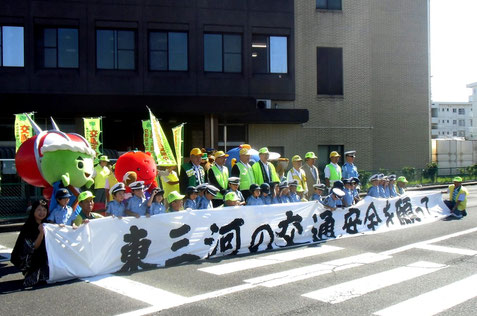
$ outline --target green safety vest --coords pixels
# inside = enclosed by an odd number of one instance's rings
[[[336,181],[341,180],[342,176],[341,168],[339,165],[337,170],[334,165],[330,163],[330,164],[327,165],[330,171],[330,179],[329,177],[330,182],[332,182]]]
[[[242,162],[238,162],[236,165],[238,166],[240,173],[240,190],[242,191],[251,189],[250,188],[251,184],[255,183],[255,180],[252,168],[247,168]]]
[[[211,168],[216,179],[221,188],[218,189],[227,189],[228,187],[228,182],[229,174],[228,170],[226,166],[222,167],[222,173],[215,164]],[[214,199],[218,199],[223,200],[223,196],[219,191]]]
[[[260,162],[256,162],[252,167],[253,172],[256,183],[259,185],[263,184],[264,182],[261,165],[260,166]],[[267,162],[267,164],[269,168],[270,178],[270,182],[274,182],[279,183],[280,181],[276,172],[275,168],[273,164],[269,162]]]
[[[94,180],[95,189],[104,189],[106,180],[111,172],[109,168],[105,167],[102,167],[102,166],[98,164],[94,169],[95,169],[96,173]]]
[[[188,186],[196,186],[199,184],[197,179],[195,175],[195,171],[193,167],[192,163],[185,163],[187,164],[183,164],[182,166],[185,171],[189,181]],[[201,183],[204,183],[205,173],[205,172],[202,166],[199,166],[199,170],[201,179]]]

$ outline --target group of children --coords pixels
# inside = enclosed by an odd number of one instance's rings
[[[383,174],[373,174],[369,179],[372,185],[369,189],[367,195],[377,198],[391,198],[399,196],[405,194],[405,187],[408,181],[404,176],[397,177],[394,174],[386,176]]]

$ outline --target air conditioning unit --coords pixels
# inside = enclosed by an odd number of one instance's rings
[[[256,107],[259,109],[271,109],[271,100],[269,99],[257,99],[256,102]]]

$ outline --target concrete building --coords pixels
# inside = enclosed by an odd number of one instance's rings
[[[353,149],[358,151],[357,163],[360,169],[399,168],[406,166],[423,167],[430,159],[429,74],[429,0],[240,0],[156,0],[125,0],[118,3],[113,1],[5,0],[0,2],[0,24],[3,41],[0,47],[0,103],[7,107],[0,115],[0,140],[6,144],[13,141],[13,113],[35,110],[41,127],[52,115],[63,130],[82,133],[82,116],[104,116],[104,145],[115,149],[142,148],[141,120],[147,118],[146,104],[160,118],[165,130],[186,121],[185,149],[195,146],[229,148],[245,142],[256,148],[265,146],[286,156],[314,151],[319,155],[321,168],[328,160],[328,153],[333,150],[342,152]]]
[[[250,125],[249,132],[250,143],[257,147],[264,145],[282,149],[287,158],[297,153],[303,155],[308,151],[318,152],[320,168],[328,161],[328,153],[332,150],[345,151],[354,149],[358,151],[356,161],[359,169],[400,168],[404,166],[422,167],[430,161],[429,68],[429,0],[351,0],[327,1],[301,0],[295,2],[295,35],[296,99],[292,101],[272,100],[271,105],[280,108],[309,109],[310,115],[309,121],[300,125]]]
[[[448,138],[459,137],[467,139],[472,139],[473,133],[472,134],[473,118],[473,107],[471,102],[432,102],[431,107],[431,134],[433,139],[440,138]]]

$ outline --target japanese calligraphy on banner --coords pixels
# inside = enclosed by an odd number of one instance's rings
[[[178,174],[180,175],[182,160],[184,153],[183,138],[184,140],[184,124],[180,124],[180,125],[173,128],[172,129],[174,145],[176,155],[176,159],[178,168]]]
[[[144,120],[142,121],[143,131],[143,137],[145,152],[150,152],[152,155],[154,152],[152,135],[152,129],[151,125],[150,120]]]
[[[177,164],[175,159],[171,148],[167,139],[159,122],[149,108],[152,135],[153,143],[153,149],[152,153],[155,155],[156,161],[159,166],[172,166]]]
[[[92,148],[96,153],[96,157],[98,157],[102,154],[102,150],[100,149],[102,144],[101,140],[102,126],[102,118],[100,117],[98,118],[83,118],[84,122],[84,135],[86,139],[90,144]]]
[[[335,238],[352,236],[363,233],[382,232],[430,223],[449,215],[449,210],[444,204],[440,193],[427,192],[409,192],[406,196],[390,199],[376,199],[369,196],[352,207],[333,211],[327,210],[318,202],[311,202],[258,206],[228,207],[219,209],[188,211],[155,215],[148,218],[123,217],[121,220],[109,217],[93,220],[77,229],[48,224],[45,225],[45,238],[50,270],[50,282],[123,271],[132,271],[153,267],[163,267],[218,256],[250,253],[302,244],[321,242]]]
[[[16,151],[18,151],[18,149],[22,143],[33,136],[33,130],[31,125],[27,117],[28,114],[33,121],[34,119],[34,113],[30,113],[26,114],[25,113],[23,114],[15,114],[15,124],[14,128],[16,144]]]

